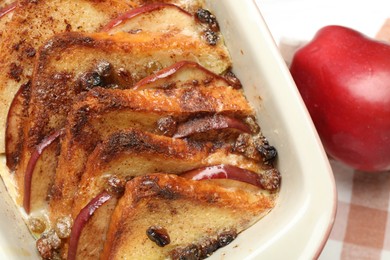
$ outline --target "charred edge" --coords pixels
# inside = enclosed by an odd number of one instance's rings
[[[48,64],[47,60],[51,54],[55,53],[60,52],[61,49],[69,48],[71,46],[77,46],[92,47],[96,45],[97,41],[91,37],[86,36],[81,33],[75,32],[69,32],[63,33],[55,36],[43,44],[39,51],[38,66],[38,70],[42,70],[45,66],[45,64]]]
[[[173,260],[192,259],[204,259],[210,256],[214,252],[220,248],[225,246],[231,243],[237,236],[237,230],[232,230],[230,231],[226,231],[221,233],[215,238],[209,238],[198,244],[192,244],[185,247],[177,248],[171,251],[169,255]]]
[[[151,176],[147,175],[142,177],[141,178],[138,185],[136,189],[137,191],[137,198],[134,200],[137,202],[143,198],[154,196],[157,196],[163,199],[170,200],[174,200],[180,198],[181,196],[180,194],[174,191],[172,187],[168,185],[162,186],[160,186],[158,176]]]
[[[17,64],[14,62],[13,61],[10,65],[9,71],[8,74],[11,79],[13,79],[18,82],[21,80],[21,75],[23,72],[23,68],[22,66]]]
[[[107,161],[111,160],[115,155],[124,151],[130,151],[136,153],[145,153],[160,154],[171,157],[172,156],[176,158],[183,158],[187,155],[182,151],[178,152],[173,149],[170,149],[170,144],[162,140],[158,141],[151,136],[149,134],[134,130],[130,131],[121,131],[113,134],[109,139],[105,148],[102,152],[101,159]]]

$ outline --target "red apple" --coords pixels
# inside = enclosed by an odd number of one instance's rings
[[[203,86],[212,85],[225,86],[229,86],[228,81],[224,78],[214,73],[203,67],[197,63],[190,61],[180,61],[153,74],[141,80],[133,86],[133,89],[142,90],[142,89],[157,88],[179,87],[190,86]]]
[[[320,30],[311,42],[297,51],[292,61],[291,68],[291,73],[308,109],[326,150],[330,156],[347,164],[356,169],[367,171],[383,171],[390,170],[390,45],[369,38],[354,30],[339,26],[327,26]]]

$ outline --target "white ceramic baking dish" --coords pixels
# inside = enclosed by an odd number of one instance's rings
[[[277,166],[282,174],[282,186],[277,206],[271,213],[241,234],[229,245],[213,254],[209,259],[312,259],[319,255],[327,239],[334,220],[336,204],[335,185],[331,169],[317,134],[285,64],[282,59],[254,0],[225,0],[221,1],[209,0],[207,4],[217,17],[227,45],[233,59],[234,71],[243,83],[247,97],[257,112],[259,122],[266,137],[277,149],[279,154]],[[1,182],[0,192],[0,259],[18,260],[38,258],[35,248],[35,244],[12,201]],[[2,165],[4,169],[4,158],[1,158]]]

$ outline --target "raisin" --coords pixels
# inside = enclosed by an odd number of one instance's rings
[[[217,44],[219,38],[217,34],[213,31],[208,29],[207,28],[204,32],[203,36],[206,41],[208,44],[213,46]]]
[[[195,15],[196,18],[202,23],[203,23],[207,24],[210,28],[212,30],[215,32],[219,31],[219,26],[216,17],[209,11],[205,9],[199,8],[201,9],[198,9]]]
[[[280,186],[281,180],[281,176],[278,170],[276,169],[271,169],[266,171],[262,174],[262,178],[260,182],[260,183],[265,190],[272,191],[276,191]]]
[[[147,229],[146,233],[149,239],[154,242],[160,247],[163,247],[169,244],[170,242],[170,238],[166,229],[162,227],[156,226],[152,226]]]

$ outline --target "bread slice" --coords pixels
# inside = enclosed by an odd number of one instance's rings
[[[162,172],[174,174],[180,174],[187,171],[207,166],[225,164],[229,164],[261,174],[265,170],[271,169],[271,166],[262,164],[257,161],[247,158],[242,155],[231,153],[228,145],[217,148],[210,145],[206,145],[188,141],[154,134],[133,129],[115,132],[96,147],[89,157],[79,184],[77,194],[74,198],[72,210],[75,217],[79,212],[90,200],[107,187],[108,180],[113,177],[121,179],[126,179],[150,173]]]
[[[209,87],[168,89],[146,89],[141,91],[131,90],[113,90],[97,88],[86,93],[80,101],[76,103],[70,114],[61,148],[50,207],[53,220],[70,211],[71,203],[84,169],[88,155],[92,152],[96,145],[111,134],[122,129],[135,128],[145,131],[161,134],[158,129],[158,120],[169,117],[182,121],[200,114],[212,114],[216,113],[233,114],[239,117],[245,117],[253,114],[253,111],[247,102],[241,90],[237,90],[230,87]]]
[[[273,207],[275,197],[267,196],[262,193],[251,192],[239,189],[233,189],[215,185],[211,182],[188,180],[175,175],[161,174],[153,174],[135,178],[127,183],[125,193],[116,207],[112,216],[106,241],[101,259],[202,259],[212,254],[215,250],[228,244],[241,232],[259,219]]]
[[[0,91],[0,153],[4,153],[4,132],[7,113],[10,104],[15,94],[21,85],[25,84],[31,79],[33,71],[33,65],[39,48],[45,41],[56,33],[68,31],[74,31],[93,32],[98,30],[105,24],[112,19],[130,8],[126,1],[118,0],[104,0],[100,1],[88,0],[73,1],[71,0],[44,0],[36,1],[20,0],[12,14],[12,20],[8,22],[6,27],[3,32],[0,48]]]

